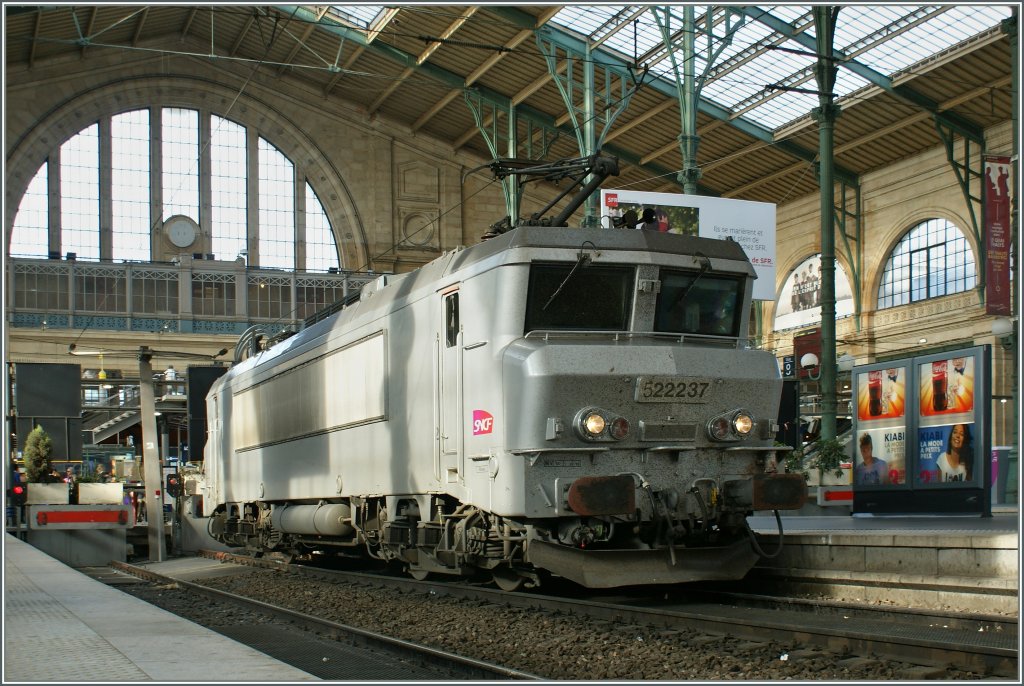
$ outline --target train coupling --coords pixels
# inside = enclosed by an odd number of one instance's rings
[[[748,479],[727,481],[724,485],[724,496],[727,503],[733,507],[752,510],[798,510],[807,502],[808,496],[807,484],[802,474],[759,474]]]

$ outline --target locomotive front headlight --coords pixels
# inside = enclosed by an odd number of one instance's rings
[[[603,416],[596,412],[585,413],[582,423],[582,427],[586,435],[595,438],[600,436],[604,431],[606,427],[606,422]]]
[[[754,426],[754,420],[748,413],[741,411],[734,416],[733,421],[733,428],[738,435],[744,437],[750,434]]]

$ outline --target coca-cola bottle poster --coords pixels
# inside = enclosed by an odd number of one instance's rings
[[[920,365],[919,409],[922,417],[962,414],[970,415],[964,419],[973,419],[975,382],[975,358],[970,355],[966,355],[930,361]]]
[[[895,366],[890,368],[878,369],[859,373],[857,381],[857,414],[860,421],[901,418],[905,415],[907,367]]]

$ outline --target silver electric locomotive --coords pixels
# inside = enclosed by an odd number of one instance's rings
[[[380,277],[364,287],[357,302],[236,364],[215,383],[207,398],[208,428],[202,495],[211,534],[228,545],[288,553],[358,553],[402,563],[413,576],[489,573],[503,589],[537,584],[545,571],[593,588],[743,577],[759,557],[745,518],[755,510],[797,509],[807,499],[803,476],[765,472],[772,457],[782,379],[774,355],[747,347],[753,270],[739,243],[635,230],[521,226],[471,247],[450,252],[412,273]]]

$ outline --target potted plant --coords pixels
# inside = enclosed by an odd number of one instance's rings
[[[842,445],[838,439],[832,438],[833,439],[822,440],[818,442],[816,451],[812,458],[810,467],[819,469],[822,475],[830,471],[837,477],[842,477],[843,473],[840,466],[846,457],[845,452]]]
[[[52,482],[51,472],[53,471],[52,458],[52,440],[41,426],[36,426],[28,435],[23,452],[23,456],[26,472],[26,478],[29,483],[47,483]]]
[[[811,459],[807,462],[807,455],[803,449],[795,448],[784,454],[782,462],[787,473],[802,473],[805,479],[810,479],[809,469],[817,469],[822,475],[830,471],[837,477],[842,477],[843,473],[840,465],[846,458],[844,449],[838,439],[819,440],[811,452]]]

